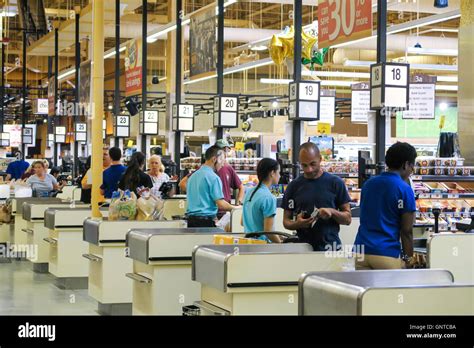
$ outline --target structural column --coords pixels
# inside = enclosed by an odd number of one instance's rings
[[[378,166],[378,172],[383,171],[383,166],[385,159],[386,129],[386,117],[390,117],[390,113],[386,114],[383,110],[376,110],[375,129],[375,161]],[[377,63],[385,63],[386,61],[387,24],[387,0],[378,0],[377,15]]]
[[[104,1],[100,0],[93,0],[93,27],[92,31],[93,53],[92,76],[93,96],[92,100],[93,106],[93,110],[91,123],[92,157],[91,169],[92,173],[92,217],[98,218],[102,216],[99,209],[100,189],[102,182],[102,122],[104,106],[104,61],[103,57],[104,49]]]
[[[474,81],[474,71],[472,63],[474,59],[474,2],[471,0],[461,0],[461,19],[459,31],[458,82],[459,89],[458,92],[458,130],[462,156],[466,159],[466,165],[474,165]]]
[[[301,37],[302,31],[302,0],[294,0],[294,69],[293,80],[297,82],[301,81],[302,74],[301,65],[302,53],[301,55],[302,47]],[[299,174],[299,166],[297,166],[299,159],[299,148],[301,144],[302,136],[302,121],[298,120],[293,121],[292,136],[292,163],[295,165],[293,171],[293,177],[296,178]]]

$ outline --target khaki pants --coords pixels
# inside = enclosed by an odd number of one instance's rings
[[[357,255],[355,263],[355,270],[364,270],[387,269],[400,269],[404,268],[404,263],[402,259],[398,258],[388,257],[384,256],[372,255],[364,254],[366,255]]]

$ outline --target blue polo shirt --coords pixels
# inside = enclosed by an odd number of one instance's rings
[[[264,219],[276,216],[277,201],[276,197],[272,194],[267,186],[262,184],[258,189],[254,188],[246,192],[243,204],[243,224],[245,233],[260,232],[264,231]],[[255,190],[255,193],[250,202],[250,197]]]
[[[188,205],[187,206],[187,214],[191,216],[203,216],[212,217],[217,215],[218,208],[215,202],[216,201],[224,198],[222,187],[222,183],[218,175],[209,166],[203,165],[200,169],[193,173],[188,179],[186,187]]]
[[[111,198],[114,191],[117,191],[119,182],[123,173],[126,171],[126,167],[120,164],[116,165],[111,165],[110,167],[103,171],[103,183],[100,188],[104,190],[104,198]]]
[[[9,164],[6,170],[6,173],[10,175],[12,180],[13,179],[17,180],[21,178],[21,177],[28,168],[29,167],[29,163],[23,160],[16,160],[16,161],[9,163]]]
[[[400,236],[401,218],[404,213],[417,211],[413,189],[396,173],[386,172],[378,176],[369,179],[362,188],[360,208],[360,225],[355,242],[355,246],[364,245],[364,254],[386,256],[396,258],[400,257],[401,249]]]

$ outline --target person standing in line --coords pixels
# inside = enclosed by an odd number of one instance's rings
[[[270,232],[274,231],[274,218],[276,214],[277,204],[276,197],[271,193],[270,188],[273,185],[278,184],[280,178],[280,174],[278,162],[269,158],[264,158],[257,164],[257,174],[259,181],[258,185],[246,193],[243,205],[242,220],[245,233],[260,232]],[[260,239],[277,243],[281,242],[279,237],[275,235],[266,236],[264,234]]]
[[[341,178],[323,171],[321,167],[322,157],[318,148],[314,143],[308,142],[301,145],[299,155],[299,161],[304,174],[299,176],[289,184],[283,198],[282,206],[285,210],[283,223],[285,228],[289,230],[295,230],[301,242],[311,244],[315,251],[338,250],[342,244],[339,237],[340,225],[347,225],[351,224],[350,198],[345,183]],[[314,212],[318,216],[311,216]]]
[[[121,163],[122,152],[120,148],[116,147],[113,147],[108,150],[111,161],[111,165],[107,169],[103,171],[103,183],[100,188],[101,190],[101,194],[107,199],[111,199],[113,192],[117,190],[120,179],[123,174],[127,168],[123,165]]]
[[[127,167],[119,182],[118,186],[122,191],[128,190],[133,191],[138,197],[138,188],[142,187],[151,189],[153,187],[153,183],[151,177],[145,173],[143,171],[145,164],[145,155],[141,152],[135,152],[131,157]]]
[[[226,202],[231,203],[232,190],[238,190],[237,196],[235,200],[235,205],[238,206],[242,205],[245,192],[244,186],[238,176],[234,168],[225,161],[225,162],[221,169],[217,173],[221,180],[224,194],[224,198]],[[226,140],[220,139],[215,144],[219,149],[223,150],[226,158],[228,153],[230,149],[230,145]],[[224,215],[225,211],[219,211],[218,216]]]
[[[147,173],[150,177],[153,183],[153,187],[152,191],[157,195],[163,183],[169,182],[170,178],[164,171],[164,165],[162,164],[160,156],[154,155],[149,158],[148,163],[148,171]]]
[[[415,148],[407,143],[397,142],[388,149],[385,159],[388,170],[383,173],[368,180],[362,187],[360,209],[360,224],[355,243],[355,248],[357,253],[356,264],[356,270],[379,269],[391,269],[412,268],[415,262],[413,256],[413,226],[415,219],[416,205],[413,191],[407,180],[413,172],[417,153]]]
[[[8,166],[6,170],[7,175],[6,177],[6,181],[14,180],[18,180],[22,178],[22,177],[25,172],[30,166],[28,162],[22,159],[22,154],[20,151],[16,151],[14,155],[16,158],[16,160],[8,164]]]
[[[216,146],[212,146],[205,152],[205,162],[200,169],[193,173],[187,182],[187,190],[188,204],[187,209],[188,227],[215,227],[216,217],[218,210],[230,211],[236,208],[224,200],[224,195],[222,189],[222,182],[216,173],[224,164],[225,159],[223,151]]]

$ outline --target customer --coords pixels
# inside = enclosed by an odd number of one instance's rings
[[[145,173],[143,171],[145,164],[145,155],[141,152],[135,152],[131,157],[125,172],[122,176],[119,182],[118,187],[122,190],[129,190],[134,192],[138,195],[138,188],[143,187],[152,189],[153,183],[151,177]]]
[[[89,179],[91,163],[91,156],[88,156],[87,160],[86,161],[84,175],[81,181],[81,197],[80,201],[86,204],[90,204],[91,200],[92,184],[89,184]]]
[[[205,152],[205,163],[191,176],[187,182],[187,188],[188,204],[187,208],[188,222],[188,227],[215,227],[216,215],[219,209],[225,211],[231,211],[234,207],[224,200],[224,196],[222,190],[222,182],[216,173],[224,164],[225,159],[223,151],[216,146],[212,146]]]
[[[58,184],[57,180],[51,175],[47,173],[44,162],[40,160],[33,162],[33,167],[35,174],[28,178],[26,182],[30,185],[33,191],[35,197],[44,197],[49,196],[51,192],[55,190],[57,191],[61,190],[64,184]]]
[[[20,151],[16,151],[14,155],[16,158],[16,160],[8,164],[8,166],[6,170],[7,175],[6,177],[6,181],[15,180],[19,180],[25,172],[29,167],[29,163],[22,159],[22,154]]]
[[[231,166],[225,161],[223,166],[217,173],[221,180],[223,189],[224,199],[226,202],[231,203],[232,190],[239,190],[235,201],[236,206],[242,205],[243,199],[245,194],[245,190],[243,185],[240,180],[233,167]],[[222,150],[224,150],[225,158],[231,149],[229,143],[225,140],[221,139],[216,142],[216,146]],[[220,217],[226,213],[223,211],[219,211],[218,216]]]
[[[113,192],[117,190],[119,181],[122,175],[127,168],[121,164],[121,159],[122,153],[119,147],[113,147],[108,150],[111,161],[111,165],[107,169],[103,171],[103,183],[100,188],[102,193],[106,199],[111,199]]]
[[[322,170],[321,163],[322,158],[319,149],[315,144],[308,142],[301,145],[299,155],[300,165],[304,173],[289,184],[284,195],[282,206],[285,210],[283,223],[285,228],[289,230],[295,230],[301,242],[311,244],[316,252],[340,248],[341,242],[339,237],[340,225],[347,225],[351,224],[350,198],[343,180]],[[320,214],[316,217],[310,217],[316,207]]]
[[[57,180],[60,174],[60,171],[59,167],[53,167],[50,172],[49,174],[51,175]]]
[[[153,183],[153,189],[154,194],[158,195],[158,191],[160,191],[162,184],[170,181],[170,177],[164,172],[164,167],[161,161],[161,157],[157,155],[153,155],[149,158],[148,165],[148,171],[147,173],[150,177]]]
[[[269,158],[264,158],[257,164],[257,174],[259,181],[258,185],[246,193],[243,205],[243,212],[242,219],[245,233],[258,232],[270,232],[274,231],[274,218],[277,206],[276,202],[276,198],[270,191],[271,186],[278,183],[280,178],[280,174],[278,162]],[[280,239],[279,236],[271,236],[260,238],[269,241],[279,243]]]
[[[109,168],[112,162],[112,161],[109,154],[109,148],[105,146],[103,148],[103,170]]]
[[[407,143],[397,142],[388,149],[385,159],[388,171],[368,180],[362,188],[360,226],[355,241],[356,251],[364,254],[356,260],[356,269],[398,269],[405,267],[412,267],[414,263],[413,254],[413,225],[415,217],[416,205],[413,190],[406,181],[413,172],[417,152],[414,147]],[[401,248],[406,256],[405,265],[401,258]]]

